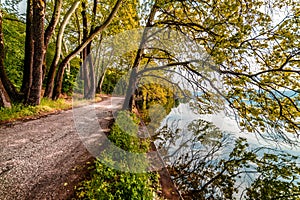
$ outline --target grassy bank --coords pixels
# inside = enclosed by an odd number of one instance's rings
[[[13,104],[11,108],[0,108],[0,122],[7,121],[12,121],[28,117],[34,117],[39,116],[43,114],[50,113],[59,110],[63,110],[68,109],[72,107],[72,102],[64,99],[59,99],[56,101],[51,101],[53,100],[47,98],[43,98],[40,105],[36,106],[26,106],[22,104]]]
[[[146,172],[148,165],[146,155],[145,153],[150,150],[150,140],[145,139],[143,140],[137,137],[137,132],[139,127],[139,121],[135,115],[127,112],[121,111],[123,112],[119,112],[118,116],[108,136],[109,139],[114,145],[105,149],[102,153],[101,159],[96,160],[90,179],[83,182],[77,187],[77,195],[76,199],[94,199],[117,200],[125,199],[136,200],[140,199],[149,200],[157,199],[156,191],[160,190],[157,172]],[[132,173],[131,169],[138,169],[145,172]],[[119,147],[120,149],[114,148]]]

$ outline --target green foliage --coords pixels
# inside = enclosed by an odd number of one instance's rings
[[[82,186],[78,188],[78,192],[77,194],[79,199],[93,199],[106,200],[110,199],[127,200],[135,200],[141,199],[148,200],[152,200],[153,198],[154,189],[152,187],[153,183],[157,183],[158,179],[156,174],[146,173],[137,173],[121,172],[114,169],[109,168],[104,165],[99,160],[95,162],[95,171],[93,172],[92,179],[84,182]]]
[[[124,70],[115,68],[108,68],[106,73],[102,88],[102,91],[107,94],[111,94],[113,93],[115,89],[117,84],[125,74],[126,72]],[[122,94],[122,91],[117,91],[118,93],[121,92]],[[125,84],[124,86],[126,86]]]
[[[24,52],[25,46],[24,47],[25,39],[25,24],[16,17],[15,15],[6,13],[4,15],[3,25],[3,29],[5,48],[5,58],[4,63],[6,70],[7,75],[12,82],[16,87],[16,88],[20,89],[21,85],[22,85],[23,69]],[[9,18],[10,19],[5,19],[5,18]]]
[[[174,88],[168,83],[164,83],[163,80],[146,78],[146,79],[141,81],[140,84],[141,85],[138,89],[137,94],[135,97],[136,105],[146,125],[148,130],[151,134],[154,133],[159,126],[162,121],[172,109],[176,106],[175,93]]]
[[[296,161],[299,158],[286,153],[276,155],[265,152],[263,156],[256,160],[258,176],[255,180],[247,190],[247,199],[274,199],[291,200],[295,200],[300,199],[300,185],[299,180],[300,172],[300,168]]]
[[[46,72],[47,70],[46,75],[47,75],[53,59],[54,58],[56,45],[55,42],[51,42],[50,40],[50,44],[49,42],[48,47],[45,55],[46,59]]]
[[[277,136],[284,137],[283,131],[298,134],[300,129],[298,119],[300,115],[299,104],[295,103],[300,99],[299,90],[300,86],[299,65],[299,18],[299,1],[274,1],[250,0],[246,2],[233,0],[215,1],[210,0],[206,1],[193,0],[195,1],[155,1],[159,9],[155,16],[153,26],[163,28],[175,30],[189,36],[198,47],[196,53],[199,49],[209,55],[208,67],[216,73],[206,73],[202,67],[196,67],[197,65],[189,64],[187,72],[192,72],[189,80],[184,81],[190,83],[191,88],[195,86],[196,90],[206,92],[198,100],[205,109],[197,108],[203,113],[223,109],[224,102],[219,102],[225,100],[240,118],[240,125],[249,132],[266,133],[273,139]],[[292,97],[276,98],[275,91],[285,91],[293,91],[298,94]],[[177,48],[174,53],[166,48],[165,49],[173,57],[164,63],[175,62],[181,58]],[[147,59],[151,57],[151,62],[162,63],[164,58],[155,59],[156,54],[147,49]],[[209,85],[217,86],[216,76],[223,86],[219,88],[210,88]],[[254,104],[246,104],[244,100],[251,100]],[[178,65],[176,69],[182,69],[187,67]],[[221,94],[218,102],[214,98]],[[187,74],[183,73],[183,78],[188,78]],[[193,79],[198,80],[193,83]]]
[[[95,163],[95,169],[92,173],[92,178],[83,182],[79,187],[77,193],[77,198],[82,199],[125,199],[125,200],[138,199],[152,200],[155,192],[158,188],[158,175],[155,173],[134,173],[119,171],[116,169],[106,166],[105,163],[113,163],[115,159],[114,160],[115,153],[113,149],[107,149],[105,152],[105,158],[102,160],[97,159]],[[136,116],[128,112],[120,112],[114,124],[108,137],[110,141],[127,152],[138,153],[144,153],[148,151],[150,147],[150,142],[147,140],[141,141],[136,135],[139,121]],[[128,165],[133,163],[141,168],[146,169],[147,165],[146,158],[136,161],[136,157],[130,155],[126,156],[126,160],[122,159],[123,169],[133,167]],[[119,151],[117,157],[121,156]]]
[[[165,84],[164,85],[157,83],[160,80],[155,80],[155,83],[146,84],[139,88],[139,96],[136,98],[140,98],[144,101],[143,102],[148,104],[149,106],[151,103],[151,102],[166,106],[167,110],[167,112],[170,112],[171,109],[174,105],[174,92],[171,88],[172,86]]]
[[[68,72],[64,74],[63,82],[62,93],[69,95],[72,95],[73,89],[76,84],[76,80],[74,76],[74,75],[69,72]]]
[[[77,81],[76,83],[76,78],[78,75],[79,70],[80,66],[80,64],[79,59],[73,59],[70,63],[70,68],[66,70],[66,73],[64,73],[63,83],[62,92],[68,95],[72,95],[73,91],[73,88],[74,90],[78,83]],[[84,87],[80,87],[78,88],[82,88]]]
[[[58,99],[57,101],[53,101],[49,99],[45,98],[43,98],[40,105],[36,106],[26,106],[22,104],[14,104],[13,103],[12,108],[0,108],[0,121],[9,121],[18,119],[26,117],[40,116],[43,112],[44,113],[52,112],[58,110],[67,109],[72,107],[71,103],[63,99]]]

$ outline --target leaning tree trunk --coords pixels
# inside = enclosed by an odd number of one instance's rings
[[[62,0],[55,0],[54,10],[52,15],[51,20],[48,26],[45,31],[44,36],[44,41],[45,49],[47,49],[49,42],[59,21],[59,19],[61,11],[62,4]]]
[[[33,0],[33,17],[32,30],[34,30],[32,34],[32,38],[34,42],[34,51],[32,69],[31,86],[29,90],[28,100],[27,98],[26,104],[31,105],[39,105],[41,100],[42,82],[43,74],[43,70],[42,70],[45,52],[44,41],[44,30],[45,8],[45,0]]]
[[[143,32],[142,38],[136,56],[133,66],[132,65],[132,70],[130,75],[128,87],[125,96],[125,98],[122,109],[127,110],[132,110],[134,105],[134,98],[136,91],[136,86],[138,82],[138,78],[137,75],[139,70],[140,64],[142,60],[144,52],[144,48],[147,41],[149,27],[151,27],[151,24],[154,19],[157,9],[156,5],[155,4],[151,10],[146,26],[146,27]]]
[[[47,82],[45,91],[44,96],[45,97],[51,98],[52,97],[54,84],[55,74],[60,57],[61,53],[62,43],[63,36],[65,28],[69,21],[72,14],[74,13],[78,6],[80,2],[81,1],[76,1],[71,7],[66,14],[64,18],[60,27],[59,32],[57,36],[56,47],[55,55],[52,61],[48,74],[47,78]]]
[[[115,5],[113,9],[108,17],[102,25],[96,27],[92,34],[90,34],[88,38],[84,41],[67,56],[66,56],[60,64],[58,70],[56,77],[56,82],[53,93],[52,99],[54,100],[58,99],[59,95],[61,94],[62,84],[63,80],[64,70],[66,66],[69,62],[71,60],[87,46],[92,40],[108,26],[111,22],[113,18],[117,12],[120,6],[121,6],[122,0],[118,0]]]
[[[59,21],[61,10],[62,4],[62,0],[55,0],[55,3],[53,12],[50,23],[49,24],[45,31],[44,36],[44,47],[46,52],[47,52],[48,46],[51,38]],[[46,73],[46,56],[44,56],[43,67],[43,80],[44,80]]]
[[[0,80],[0,107],[10,108],[11,106],[10,98],[9,97],[2,83],[1,78]]]

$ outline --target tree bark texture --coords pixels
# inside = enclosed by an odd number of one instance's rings
[[[32,69],[31,85],[30,90],[26,104],[33,105],[39,105],[41,100],[42,83],[43,75],[43,70],[42,70],[45,52],[44,39],[44,30],[45,8],[45,0],[33,0],[33,17],[32,30],[33,30],[32,34],[32,38],[34,42],[34,51]]]
[[[33,46],[32,29],[33,12],[32,5],[32,0],[27,0],[27,4],[26,23],[26,29],[25,48],[25,56],[23,74],[23,80],[21,89],[21,93],[25,94],[24,95],[25,102],[27,101],[30,92],[29,89],[31,87],[32,75],[33,54],[34,48]]]

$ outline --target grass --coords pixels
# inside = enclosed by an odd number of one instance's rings
[[[35,117],[44,114],[53,112],[59,110],[63,110],[68,109],[72,107],[72,102],[64,99],[59,99],[56,101],[47,98],[43,98],[40,105],[36,106],[26,106],[22,104],[13,104],[11,108],[0,108],[0,121],[12,121],[28,117]]]

